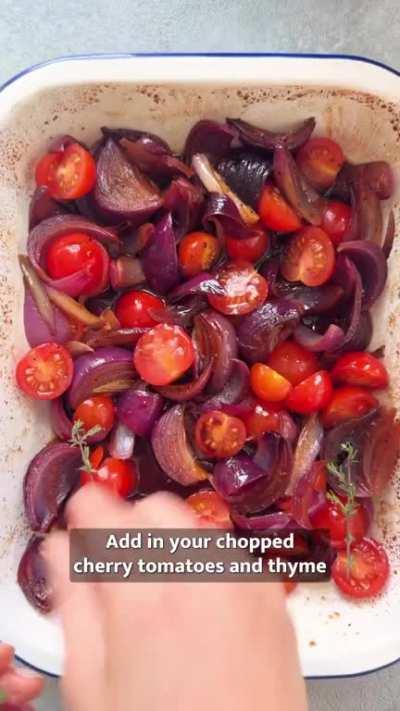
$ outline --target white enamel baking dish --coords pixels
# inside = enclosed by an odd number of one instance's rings
[[[66,58],[25,71],[7,83],[0,93],[0,639],[11,642],[23,660],[49,673],[59,674],[62,668],[62,641],[57,623],[36,613],[26,602],[15,583],[16,568],[27,537],[22,508],[22,479],[28,462],[49,437],[50,430],[44,405],[37,406],[20,395],[13,382],[14,361],[27,349],[22,324],[22,284],[16,256],[26,245],[28,197],[32,190],[32,166],[53,135],[67,132],[89,143],[96,139],[100,126],[130,126],[159,133],[176,149],[180,149],[190,126],[201,117],[240,116],[257,124],[282,128],[313,114],[317,119],[317,131],[337,139],[352,161],[385,159],[400,167],[400,74],[388,68],[359,58],[271,56],[133,56]],[[330,584],[302,584],[288,600],[298,635],[303,672],[308,677],[343,676],[365,673],[389,664],[400,658],[400,581],[396,537],[400,542],[400,508],[397,501],[398,481],[394,483],[385,500],[378,505],[378,535],[387,542],[394,567],[387,593],[374,603],[353,604],[344,600]],[[392,390],[396,402],[400,388],[400,309],[398,295],[400,284],[400,250],[395,248],[390,259],[390,275],[386,290],[376,310],[374,343],[386,347],[385,358],[392,375]],[[397,225],[400,218],[399,194],[394,200]]]

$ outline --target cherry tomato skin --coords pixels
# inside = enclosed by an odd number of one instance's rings
[[[315,353],[308,351],[294,341],[290,340],[286,340],[276,346],[268,358],[268,365],[287,379],[292,385],[296,385],[319,369],[318,359]]]
[[[73,362],[70,353],[62,346],[52,342],[39,345],[31,350],[18,362],[16,370],[16,378],[19,388],[32,398],[40,400],[51,400],[57,398],[65,392],[71,383],[73,374]]]
[[[342,549],[346,547],[346,543],[347,525],[352,538],[353,542],[357,542],[364,538],[367,532],[369,524],[369,515],[362,502],[357,502],[357,507],[346,523],[346,518],[339,504],[334,503],[327,500],[323,506],[310,515],[310,518],[313,528],[328,530],[330,538],[330,544],[337,549]],[[346,500],[345,497],[340,497],[344,504]]]
[[[104,458],[104,447],[101,445],[97,445],[91,452],[89,458],[91,466],[95,469],[98,469],[101,463]],[[81,481],[82,479],[82,475],[84,470],[81,470]],[[89,474],[89,472],[86,473]]]
[[[82,271],[86,273],[88,279],[82,295],[92,295],[105,288],[105,282],[108,277],[109,258],[108,254],[102,245],[85,233],[77,232],[58,236],[52,240],[47,250],[46,257],[46,266],[49,276],[54,279],[59,279]]]
[[[344,156],[341,147],[334,141],[328,138],[322,137],[316,137],[308,140],[299,150],[296,157],[297,163],[301,171],[311,184],[318,189],[324,190],[331,186],[344,162]]]
[[[195,430],[195,441],[199,450],[208,456],[219,459],[233,456],[241,450],[246,440],[246,431],[245,426],[241,419],[227,414],[221,411],[215,410],[204,413],[199,418],[196,423]]]
[[[321,226],[323,230],[327,233],[335,246],[338,246],[342,240],[345,234],[349,229],[351,224],[352,212],[351,208],[347,204],[337,201],[329,201],[324,211]]]
[[[320,227],[307,226],[291,237],[281,263],[281,273],[288,282],[300,281],[307,286],[313,287],[323,285],[333,274],[335,263],[335,251],[332,242],[327,234]]]
[[[164,304],[162,300],[153,294],[143,291],[131,290],[121,295],[117,301],[115,307],[115,314],[120,323],[122,328],[149,327],[153,327],[158,323],[151,315],[152,310],[159,312],[164,309]]]
[[[297,583],[293,581],[287,580],[286,580],[282,582],[284,583],[283,584],[286,595],[288,595],[292,593],[297,586]]]
[[[345,354],[339,358],[334,367],[331,374],[334,382],[362,386],[373,389],[386,388],[389,382],[389,378],[387,370],[381,361],[370,353],[364,352],[351,352]]]
[[[348,563],[346,551],[339,551],[331,570],[333,580],[343,594],[356,599],[364,599],[373,597],[380,593],[385,586],[389,576],[390,568],[386,552],[382,545],[371,538],[365,538],[352,545],[350,565]]]
[[[218,257],[220,250],[219,242],[217,238],[210,234],[205,232],[193,232],[185,235],[179,244],[178,250],[180,267],[185,277],[189,278],[209,269]]]
[[[192,494],[184,501],[189,505],[199,518],[203,526],[212,527],[227,529],[233,528],[229,508],[226,503],[218,493],[212,490],[204,490]]]
[[[282,403],[254,401],[253,406],[241,416],[246,428],[248,438],[257,438],[268,432],[279,432],[281,419],[280,421],[279,413],[282,409]]]
[[[87,431],[96,426],[100,427],[102,431],[106,434],[110,431],[114,423],[115,417],[115,410],[113,402],[110,397],[103,395],[95,395],[81,402],[74,414],[74,422],[78,421],[82,422],[84,430]]]
[[[271,183],[267,183],[262,192],[259,203],[258,211],[261,221],[266,228],[279,232],[286,233],[297,231],[301,226],[301,220],[287,202],[278,189]]]
[[[313,486],[315,490],[321,492],[325,492],[327,487],[327,476],[326,461],[322,460],[316,460],[313,465],[313,470],[316,474]]]
[[[37,163],[35,174],[37,185],[46,185],[52,198],[62,200],[75,200],[89,193],[94,186],[96,179],[96,164],[91,154],[78,143],[72,143],[63,150],[47,154]]]
[[[194,362],[195,354],[194,347],[191,339],[182,328],[176,325],[159,324],[139,338],[134,351],[134,366],[143,380],[151,385],[158,386],[166,385],[176,380],[183,375]]]
[[[102,462],[99,468],[93,472],[81,471],[81,485],[92,482],[103,486],[116,495],[126,498],[132,495],[136,490],[138,483],[138,474],[135,464],[129,460],[123,460],[112,457],[107,457]]]
[[[228,315],[244,315],[256,309],[263,304],[268,294],[268,285],[264,277],[255,270],[252,264],[246,262],[239,261],[232,262],[225,266],[217,273],[216,278],[223,289],[225,293],[223,295],[215,294],[208,294],[208,300],[211,306],[222,313]]]
[[[251,367],[250,374],[250,381],[251,389],[258,398],[271,402],[276,402],[283,401],[288,396],[292,389],[291,383],[276,371],[267,365],[260,363],[256,363]]]
[[[327,371],[321,370],[308,377],[293,388],[285,403],[288,409],[299,414],[311,414],[320,411],[327,407],[332,397],[333,388],[330,375]]]
[[[226,250],[230,258],[234,260],[244,260],[253,263],[260,259],[267,250],[269,245],[269,236],[264,231],[260,231],[255,236],[243,239],[238,239],[227,237],[226,240]]]
[[[343,386],[334,390],[333,395],[328,405],[324,410],[322,414],[322,422],[325,428],[330,428],[356,417],[360,417],[377,408],[379,404],[376,398],[366,389],[359,386]]]

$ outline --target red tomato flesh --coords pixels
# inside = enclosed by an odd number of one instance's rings
[[[199,518],[201,523],[205,526],[221,528],[225,529],[233,527],[228,506],[222,498],[217,492],[210,490],[203,490],[195,493],[186,498],[186,502],[194,511]]]
[[[251,367],[250,374],[250,384],[253,392],[259,399],[271,402],[278,402],[283,400],[288,396],[292,389],[291,383],[284,377],[267,365],[260,363],[256,363]]]
[[[275,231],[285,233],[297,231],[301,226],[301,222],[298,216],[287,202],[278,189],[272,183],[268,183],[263,189],[259,203],[258,211],[261,221],[265,227]]]
[[[292,411],[299,414],[310,414],[326,408],[331,399],[333,390],[330,376],[327,371],[321,370],[310,376],[295,386],[286,401],[287,408]]]
[[[302,147],[301,147],[296,156],[297,163],[301,171],[311,184],[318,189],[324,190],[331,186],[344,162],[344,156],[341,147],[334,141],[328,138],[322,137],[310,138]]]
[[[358,502],[357,507],[353,514],[349,518],[347,524],[346,518],[340,505],[327,500],[326,503],[309,516],[312,524],[315,529],[323,529],[328,531],[330,536],[330,544],[338,549],[343,549],[346,545],[347,526],[354,542],[358,542],[366,535],[369,524],[369,516],[367,511],[362,502]],[[342,502],[346,502],[346,497],[339,497]]]
[[[324,410],[322,414],[322,422],[325,428],[330,428],[356,417],[360,417],[377,408],[379,404],[376,398],[367,389],[357,386],[343,386],[334,390],[333,395],[328,405]]]
[[[116,303],[115,312],[117,318],[123,328],[150,327],[154,326],[158,323],[151,315],[152,311],[159,312],[164,309],[164,303],[160,298],[150,293],[143,291],[131,290],[120,296]]]
[[[282,404],[274,402],[262,402],[254,400],[247,411],[243,413],[240,417],[243,421],[249,438],[257,438],[268,432],[279,432],[280,428],[280,420],[279,413],[282,409]]]
[[[281,263],[281,272],[285,279],[291,282],[300,281],[307,286],[313,287],[323,285],[332,275],[335,264],[335,252],[332,242],[326,233],[318,227],[308,226],[299,231],[295,236],[291,237]]]
[[[263,230],[252,236],[244,239],[226,238],[226,250],[230,258],[234,260],[244,260],[250,262],[255,262],[262,257],[268,248],[269,244],[269,237]]]
[[[74,422],[78,421],[82,422],[83,427],[86,432],[94,427],[98,426],[105,432],[109,432],[114,424],[115,414],[115,410],[113,402],[110,397],[101,395],[94,395],[81,403],[77,408],[74,414]]]
[[[73,362],[70,353],[62,346],[52,342],[42,344],[29,351],[19,362],[16,369],[16,378],[19,388],[34,399],[43,400],[51,400],[57,398],[65,392],[71,383],[73,374]]]
[[[342,593],[353,598],[359,599],[370,598],[380,593],[383,589],[389,576],[389,563],[387,555],[382,545],[370,538],[365,538],[352,546],[350,562],[345,551],[340,551],[332,566],[332,578]]]
[[[310,352],[292,340],[286,340],[276,346],[268,358],[268,365],[287,379],[292,385],[296,385],[319,369],[318,359],[315,353]]]
[[[232,456],[238,453],[242,448],[246,439],[246,431],[245,426],[241,419],[227,414],[220,411],[215,410],[205,413],[197,420],[195,428],[195,439],[197,447],[206,455],[215,458],[224,458]]]
[[[368,387],[373,389],[384,388],[388,385],[389,379],[388,373],[385,367],[381,361],[370,353],[364,352],[352,352],[345,354],[338,359],[332,371],[332,377],[335,382]]]
[[[35,175],[37,184],[47,186],[51,197],[61,200],[74,200],[83,196],[93,189],[96,179],[96,164],[91,154],[78,143],[72,143],[65,150],[49,153],[42,157],[36,167]]]
[[[212,294],[208,294],[208,300],[211,306],[222,313],[228,315],[243,315],[251,312],[263,304],[268,294],[268,285],[265,279],[254,268],[252,264],[239,261],[230,263],[224,267],[217,273],[216,278],[224,291],[224,295]]]
[[[99,468],[92,472],[81,470],[81,485],[92,482],[103,486],[115,494],[123,498],[126,498],[134,493],[138,484],[138,474],[135,464],[129,460],[123,460],[112,457],[108,457],[104,459]]]
[[[323,230],[327,233],[335,246],[337,246],[342,240],[345,233],[349,230],[352,216],[352,210],[347,204],[337,201],[329,201],[324,211],[321,226]]]
[[[84,233],[76,232],[57,237],[52,240],[47,250],[46,257],[46,268],[50,278],[59,279],[83,271],[85,272],[88,278],[86,287],[81,293],[85,295],[92,295],[105,286],[105,272],[108,276],[109,256],[101,244]]]
[[[180,267],[185,277],[189,278],[209,269],[218,257],[220,250],[219,242],[217,238],[210,234],[205,232],[193,232],[184,236],[179,245],[178,251]]]
[[[184,374],[193,363],[195,356],[194,346],[191,339],[183,329],[177,325],[159,324],[141,336],[136,345],[134,353],[134,365],[141,378],[149,384],[157,386],[166,385],[176,380]]]

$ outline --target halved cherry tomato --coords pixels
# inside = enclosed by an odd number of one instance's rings
[[[315,353],[310,352],[292,340],[286,340],[276,346],[268,358],[268,365],[290,381],[291,385],[296,385],[319,369],[318,359]]]
[[[186,499],[186,503],[190,505],[199,518],[203,525],[211,527],[224,528],[232,528],[233,526],[230,516],[229,507],[218,493],[212,490],[204,490],[192,494]]]
[[[278,402],[283,400],[288,396],[292,389],[292,385],[288,380],[275,370],[268,366],[261,363],[256,363],[251,367],[250,374],[250,383],[252,390],[256,396],[262,400],[273,402]]]
[[[314,513],[310,513],[310,520],[314,529],[323,529],[329,532],[330,540],[330,544],[339,550],[346,546],[346,536],[348,529],[352,537],[353,542],[358,542],[366,535],[369,524],[369,516],[365,507],[361,501],[357,503],[357,507],[352,515],[346,518],[340,505],[327,500],[321,507],[317,509]],[[345,504],[347,498],[340,496],[340,500]]]
[[[49,342],[37,346],[28,352],[19,362],[16,369],[16,377],[18,385],[25,393],[35,399],[42,400],[51,400],[57,398],[65,392],[71,383],[73,374],[73,362],[70,353],[62,346],[53,342]]]
[[[159,312],[164,309],[164,303],[160,298],[148,292],[144,291],[131,290],[120,296],[115,305],[115,313],[120,323],[122,328],[149,327],[155,326],[158,322],[151,316],[152,310]]]
[[[246,427],[247,434],[249,438],[257,438],[268,432],[278,432],[280,429],[280,420],[279,413],[282,409],[282,404],[274,402],[260,402],[255,400],[245,412],[240,417],[243,421]]]
[[[324,137],[317,137],[310,139],[301,147],[296,156],[297,163],[301,171],[311,184],[318,189],[326,189],[332,185],[338,173],[344,162],[344,156],[341,148],[334,140]]]
[[[350,226],[352,215],[352,210],[347,204],[337,201],[328,201],[325,209],[323,213],[321,227],[329,236],[336,247],[341,242],[344,235]]]
[[[112,457],[106,457],[99,468],[92,472],[85,470],[81,470],[81,485],[92,482],[99,484],[105,487],[115,494],[120,496],[126,498],[134,493],[138,484],[138,474],[135,464],[129,460],[123,460]]]
[[[223,289],[225,293],[223,295],[215,294],[208,294],[208,301],[214,308],[224,314],[231,315],[243,315],[249,313],[262,305],[266,298],[268,293],[268,285],[264,277],[255,270],[252,264],[245,262],[238,261],[232,262],[225,266],[217,273],[216,278]]]
[[[91,154],[78,143],[72,143],[64,150],[46,154],[37,164],[35,174],[37,185],[47,186],[50,194],[53,198],[63,200],[75,200],[90,192],[94,186],[96,179],[96,164]]]
[[[327,371],[321,370],[310,376],[295,386],[286,401],[286,406],[292,411],[301,414],[310,414],[323,409],[327,406],[331,399],[333,390],[330,376]]]
[[[185,277],[193,277],[201,272],[209,269],[218,257],[220,250],[220,246],[217,238],[210,234],[205,232],[192,232],[184,236],[179,245],[178,249],[180,266]]]
[[[86,295],[92,295],[105,286],[105,281],[108,277],[109,256],[103,246],[97,241],[93,239],[86,233],[76,232],[58,236],[52,240],[47,250],[46,257],[46,266],[49,276],[54,279],[59,279],[83,271],[87,276],[86,286],[80,293]]]
[[[166,385],[176,380],[185,373],[192,364],[195,357],[194,347],[191,339],[183,329],[177,325],[159,324],[148,332],[142,335],[137,342],[134,353],[134,365],[142,379],[148,383],[157,386]]]
[[[226,238],[226,250],[230,258],[236,260],[244,260],[250,262],[256,262],[267,250],[269,243],[269,237],[264,231],[260,231],[253,236],[243,239],[237,239],[229,237]]]
[[[291,237],[281,263],[281,272],[285,279],[291,282],[300,281],[307,286],[313,287],[322,285],[331,277],[335,264],[335,251],[332,242],[326,233],[318,227],[308,226],[303,228],[295,235]]]
[[[324,410],[322,414],[322,422],[325,428],[334,427],[339,424],[355,417],[360,417],[377,408],[379,404],[376,398],[367,389],[357,386],[343,386],[334,390],[333,395],[328,405]]]
[[[197,447],[208,456],[216,458],[223,458],[232,456],[238,453],[245,443],[246,437],[246,431],[245,426],[241,419],[227,414],[220,411],[214,410],[205,413],[199,417],[196,423],[195,430],[195,439]]]
[[[301,226],[301,222],[298,216],[287,202],[278,189],[271,183],[267,183],[263,189],[259,203],[258,211],[261,220],[264,226],[274,231],[287,233],[297,231]]]
[[[83,427],[86,432],[96,426],[100,427],[103,432],[108,433],[111,429],[114,423],[115,415],[115,410],[113,402],[111,398],[105,395],[94,395],[81,403],[75,411],[73,420],[82,422]]]
[[[388,579],[390,567],[387,555],[382,545],[371,538],[365,538],[352,546],[350,562],[345,551],[339,552],[332,566],[332,577],[337,586],[344,594],[354,598],[360,599],[373,597],[382,591]]]
[[[388,385],[389,379],[388,373],[385,367],[381,361],[370,353],[364,352],[349,352],[339,358],[334,367],[331,374],[334,381],[351,385],[356,385],[363,386],[374,389],[384,388]]]

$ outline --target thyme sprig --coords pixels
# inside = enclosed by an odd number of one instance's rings
[[[83,465],[82,469],[90,473],[95,471],[90,461],[90,448],[87,442],[88,438],[98,433],[102,429],[98,424],[86,431],[84,428],[84,423],[79,419],[74,422],[71,433],[71,437],[69,441],[71,445],[79,447],[81,454]]]
[[[345,518],[346,532],[345,539],[346,547],[347,572],[350,577],[352,562],[351,546],[354,540],[351,531],[351,520],[359,506],[356,500],[356,488],[352,479],[351,470],[352,464],[357,463],[357,452],[351,442],[344,442],[341,446],[342,451],[347,455],[345,461],[339,465],[334,461],[328,462],[327,467],[328,471],[337,478],[341,489],[347,497],[344,503],[335,492],[331,491],[327,492],[326,496],[328,500],[337,505]]]

